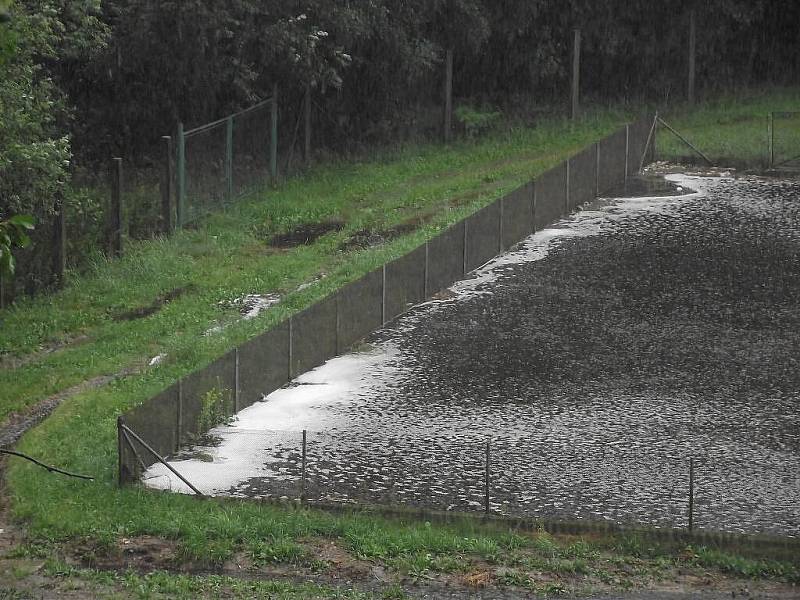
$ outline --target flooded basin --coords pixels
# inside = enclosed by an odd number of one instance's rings
[[[353,353],[332,360],[240,413],[234,421],[212,431],[218,441],[171,463],[204,493],[245,497],[301,497],[313,500],[401,504],[447,510],[487,510],[499,514],[681,526],[687,525],[690,460],[694,468],[694,523],[698,528],[798,536],[800,527],[800,184],[797,180],[669,175],[685,195],[602,200],[524,241],[516,250],[495,259],[430,302],[422,304],[373,335]],[[184,492],[184,485],[158,464],[145,473],[146,485]],[[305,460],[301,431],[307,430]]]

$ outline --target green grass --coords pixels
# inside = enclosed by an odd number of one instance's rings
[[[606,548],[574,540],[565,545],[550,537],[510,534],[469,520],[444,526],[361,514],[339,515],[232,500],[198,501],[190,497],[116,486],[116,417],[224,352],[391,258],[401,255],[445,227],[617,128],[624,116],[613,112],[596,114],[571,127],[562,121],[545,122],[535,129],[517,129],[474,142],[406,148],[394,155],[369,162],[329,165],[237,204],[228,213],[213,216],[199,229],[182,231],[170,238],[131,244],[125,257],[117,261],[98,260],[86,275],[74,275],[63,292],[21,303],[1,314],[0,349],[16,358],[34,357],[27,365],[0,370],[0,418],[92,377],[143,366],[149,357],[166,352],[168,359],[158,366],[75,395],[23,438],[18,448],[52,464],[97,477],[94,483],[54,476],[25,462],[11,461],[7,473],[7,491],[14,516],[26,521],[33,541],[44,546],[84,538],[104,551],[122,537],[153,534],[176,542],[179,560],[215,566],[243,551],[258,565],[276,562],[305,565],[313,562],[301,540],[334,539],[356,559],[381,562],[418,577],[430,572],[459,572],[476,556],[492,566],[512,562],[522,549],[529,558],[517,563],[569,576],[589,572]],[[278,251],[268,247],[266,238],[302,223],[337,218],[347,223],[343,231],[327,235],[311,246]],[[390,227],[422,216],[430,217],[420,230],[372,250],[343,252],[337,248],[353,231]],[[279,292],[284,300],[254,321],[237,321],[235,312],[219,304],[245,294]],[[135,321],[119,321],[113,316],[151,303],[160,295],[182,286],[188,291],[152,316]],[[56,341],[79,338],[83,341],[53,353],[35,354]],[[796,566],[784,565],[779,569],[751,571],[756,574],[797,576]],[[716,567],[736,573],[736,563],[698,554],[697,560],[716,560]],[[219,322],[228,326],[215,335],[203,334]],[[295,288],[322,275],[326,276],[301,292]]]
[[[78,337],[81,342],[41,356],[18,368],[0,370],[0,419],[43,398],[95,376],[117,373],[128,367],[140,367],[151,357],[166,352],[168,362],[143,378],[157,380],[146,387],[153,391],[199,366],[388,259],[401,255],[444,227],[555,164],[588,143],[616,129],[623,121],[622,114],[599,114],[570,129],[557,120],[533,129],[519,129],[473,143],[465,142],[446,148],[434,145],[404,149],[392,160],[337,164],[318,168],[306,177],[291,180],[275,191],[265,191],[237,204],[226,213],[213,216],[196,230],[183,231],[167,239],[131,243],[123,259],[110,262],[98,257],[87,273],[71,277],[67,288],[59,293],[23,302],[1,314],[0,347],[5,355],[23,357]],[[370,251],[340,252],[337,247],[352,233],[365,228],[382,229],[421,217],[430,221],[411,235]],[[268,238],[303,223],[337,219],[346,222],[344,231],[326,236],[313,245],[281,252],[269,248]],[[235,311],[224,304],[246,293],[282,293],[284,301],[257,320],[235,323]],[[115,316],[151,304],[158,296],[181,287],[188,291],[151,317],[131,321],[117,320]],[[206,330],[219,322],[232,324],[218,335],[204,336]],[[300,293],[294,290],[322,273],[325,280]],[[125,404],[130,405],[145,399],[138,389]]]
[[[721,97],[693,109],[687,106],[666,112],[663,116],[664,120],[719,166],[730,167],[762,168],[767,166],[769,151],[768,117],[771,112],[789,111],[800,111],[800,88],[748,92]],[[775,123],[775,162],[800,155],[800,115],[791,119],[777,119]],[[657,159],[690,160],[699,164],[706,164],[684,144],[670,132],[661,126],[657,140]]]

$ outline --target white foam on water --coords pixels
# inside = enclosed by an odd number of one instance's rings
[[[695,199],[705,196],[705,191],[711,183],[709,178],[689,176],[682,174],[671,174],[664,178],[684,189],[691,189],[696,191],[679,196],[634,197],[614,199],[612,204],[599,208],[581,210],[530,236],[518,244],[517,249],[498,256],[472,272],[469,277],[453,284],[449,289],[455,296],[431,302],[427,304],[441,304],[494,293],[489,285],[496,282],[518,265],[543,260],[565,239],[599,235],[612,228],[614,224],[646,213],[674,214],[687,199]]]
[[[269,448],[281,441],[290,441],[299,449],[301,430],[323,431],[347,426],[347,417],[335,411],[336,406],[350,403],[367,390],[372,394],[380,387],[380,382],[392,378],[394,370],[389,363],[397,352],[390,344],[364,353],[353,353],[331,359],[321,366],[298,377],[291,384],[268,395],[261,401],[239,412],[235,420],[229,425],[215,427],[208,433],[220,442],[214,446],[195,446],[192,453],[203,457],[169,461],[186,479],[207,495],[219,494],[251,478],[269,472],[274,478],[275,472],[270,466]],[[148,487],[184,493],[192,493],[190,488],[159,462],[148,469],[143,478]]]

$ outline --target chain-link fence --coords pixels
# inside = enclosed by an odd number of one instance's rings
[[[677,439],[673,449],[652,448],[642,444],[619,444],[611,440],[575,443],[582,431],[536,432],[524,436],[494,435],[489,438],[477,432],[399,432],[395,431],[345,432],[294,432],[240,429],[235,426],[215,428],[202,443],[177,455],[169,464],[204,495],[296,500],[316,504],[346,504],[396,506],[445,511],[473,512],[529,518],[554,518],[680,528],[700,528],[734,533],[800,534],[800,480],[797,459],[751,463],[731,454],[729,449],[709,447],[700,440]],[[146,472],[143,479],[148,486],[187,492],[190,488],[159,463]]]
[[[800,111],[773,112],[765,117],[752,117],[717,123],[694,124],[690,133],[674,123],[670,124],[662,118],[657,118],[655,153],[654,160],[664,160],[677,163],[713,166],[795,170],[800,168]]]
[[[774,112],[770,114],[770,167],[785,167],[800,168],[800,111],[794,112]]]
[[[217,210],[221,210],[235,198],[276,176],[277,132],[277,108],[274,100],[270,99],[259,103],[248,109],[214,122],[186,131],[179,127],[177,142],[177,225],[181,227]]]

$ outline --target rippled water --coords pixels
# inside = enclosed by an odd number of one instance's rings
[[[232,426],[216,429],[221,445],[202,449],[211,459],[174,461],[174,465],[204,492],[242,496],[300,496],[301,429],[308,429],[306,491],[311,499],[400,503],[455,510],[483,510],[486,496],[486,460],[488,440],[490,509],[496,513],[577,518],[683,526],[687,521],[689,458],[695,460],[695,523],[701,528],[800,535],[800,342],[800,181],[673,176],[679,185],[700,191],[686,196],[604,201],[528,239],[518,250],[496,260],[452,288],[450,298],[421,305],[369,339],[361,352],[335,359],[243,412]],[[158,466],[147,474],[148,485],[185,491]]]

